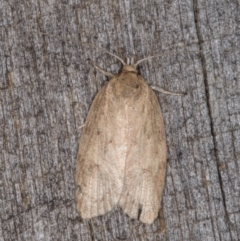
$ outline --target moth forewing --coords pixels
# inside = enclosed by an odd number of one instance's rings
[[[127,214],[132,218],[137,218],[144,223],[151,224],[158,215],[165,180],[166,160],[167,150],[163,118],[159,104],[156,95],[146,82],[137,72],[136,67],[140,60],[135,64],[128,65],[118,57],[124,65],[120,74],[112,77],[110,81],[102,88],[96,96],[91,106],[83,128],[78,155],[76,167],[76,184],[78,187],[76,193],[77,209],[83,218],[90,218],[102,215],[111,210],[114,206],[119,205],[123,210]],[[96,68],[109,76],[113,75],[95,66]]]

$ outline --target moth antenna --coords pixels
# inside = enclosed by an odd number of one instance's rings
[[[91,61],[91,63],[97,70],[101,72],[105,75],[111,78],[115,76],[114,75],[102,69],[98,66],[96,65]]]
[[[168,53],[163,53],[147,57],[140,60],[135,63],[134,66],[137,67],[137,65],[140,65],[138,64],[149,59],[157,57],[164,56],[168,54],[169,54],[170,50]],[[179,51],[181,52],[177,52],[177,54],[182,53],[186,53],[184,52],[189,53],[195,53],[198,51]],[[202,52],[202,50],[199,50],[199,52]]]
[[[164,53],[156,55],[155,55],[147,57],[137,61],[134,65],[136,68],[137,66],[138,65],[142,62],[152,58],[159,57],[164,55],[167,53],[163,54]]]
[[[122,64],[125,65],[126,65],[125,61],[116,55],[110,52],[105,49],[94,45],[89,43],[79,41],[83,44],[86,44],[87,45],[103,51],[116,58],[121,61]]]

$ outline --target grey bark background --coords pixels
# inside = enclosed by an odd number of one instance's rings
[[[128,240],[168,240],[172,241],[203,240],[240,240],[240,24],[240,8],[238,0],[227,1],[221,0],[200,0],[106,1],[91,0],[87,1],[25,0],[0,0],[0,52],[1,56],[0,105],[0,240]],[[164,116],[168,148],[168,157],[166,181],[159,218],[151,225],[145,225],[136,220],[132,220],[117,207],[111,212],[103,216],[87,221],[81,219],[76,211],[75,204],[75,164],[81,131],[77,128],[83,124],[92,100],[107,79],[90,65],[90,59],[109,72],[116,73],[121,69],[121,62],[101,51],[83,45],[80,41],[101,46],[123,58],[134,55],[137,59],[164,52],[169,54],[141,63],[139,70],[144,79],[149,83],[174,92],[188,92],[184,97],[166,95],[157,93]]]

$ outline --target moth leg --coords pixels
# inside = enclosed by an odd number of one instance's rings
[[[167,94],[178,96],[182,96],[187,94],[185,93],[176,93],[168,91],[165,90],[159,87],[155,86],[151,86],[152,89],[159,92],[166,94]]]
[[[85,123],[83,124],[76,129],[80,129],[78,130],[82,129],[84,127]]]
[[[91,63],[97,70],[101,72],[105,75],[112,78],[114,75],[108,72],[107,72],[99,67],[100,66],[95,65],[92,61]]]

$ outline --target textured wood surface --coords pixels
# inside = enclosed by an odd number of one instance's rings
[[[159,0],[147,1],[100,1],[94,0],[53,1],[0,0],[0,52],[1,56],[0,105],[0,240],[87,240],[126,240],[211,241],[215,240],[234,241],[240,240],[240,29],[240,10],[239,1],[198,0],[166,1]],[[166,95],[157,93],[163,112],[167,137],[168,157],[166,183],[159,218],[151,225],[145,225],[130,219],[117,207],[106,215],[87,221],[81,220],[75,208],[75,186],[74,182],[75,164],[81,130],[77,129],[84,121],[93,98],[108,78],[94,70],[90,63],[89,58],[109,72],[116,73],[122,68],[120,62],[104,53],[80,43],[80,41],[87,42],[103,47],[121,57],[134,56],[138,59],[165,51],[167,55],[144,62],[140,66],[139,70],[143,78],[149,83],[174,92],[188,92],[184,97]]]

